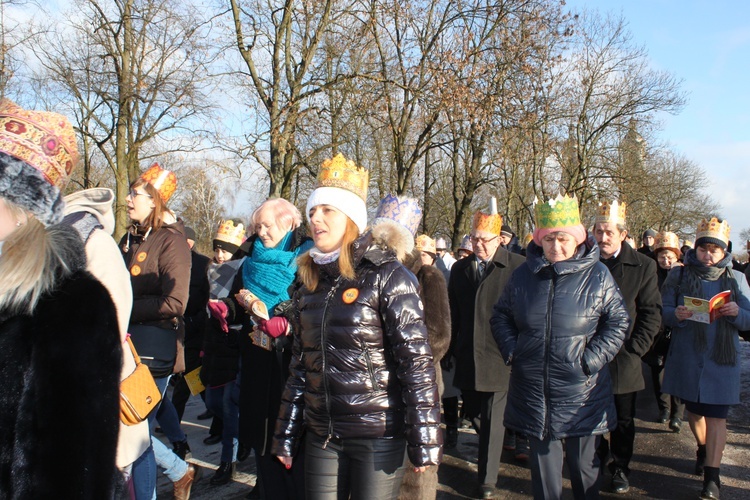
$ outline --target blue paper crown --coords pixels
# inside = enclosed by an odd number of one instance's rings
[[[395,221],[404,227],[414,236],[415,236],[422,217],[422,211],[418,204],[417,200],[412,198],[400,197],[388,194],[380,202],[377,211],[375,219],[387,219]]]

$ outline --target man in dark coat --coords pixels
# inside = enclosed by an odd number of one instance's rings
[[[609,447],[613,460],[609,465],[612,475],[611,490],[616,493],[626,493],[629,489],[629,463],[633,454],[635,431],[636,393],[645,387],[642,371],[641,357],[648,352],[660,327],[662,305],[654,259],[636,251],[623,242],[627,234],[625,223],[625,205],[614,201],[611,205],[606,202],[600,204],[594,228],[594,235],[599,245],[601,260],[608,267],[620,289],[631,321],[625,343],[610,365],[615,403],[618,420],[617,428],[609,434],[611,443]],[[600,454],[604,463],[607,453],[607,442],[603,440]]]
[[[501,215],[477,212],[474,217],[472,234],[473,256],[458,261],[453,265],[448,286],[452,328],[451,351],[456,360],[454,386],[461,389],[465,415],[470,418],[479,432],[480,441],[478,463],[478,473],[479,485],[483,498],[494,498],[499,494],[495,488],[502,449],[504,432],[502,421],[505,408],[510,372],[504,362],[492,335],[489,322],[493,309],[513,271],[525,261],[522,256],[509,252],[500,246]]]

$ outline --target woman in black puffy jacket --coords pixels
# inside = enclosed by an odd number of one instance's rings
[[[300,259],[299,275],[302,283],[293,298],[295,305],[293,358],[277,424],[273,451],[285,465],[290,466],[304,427],[307,431],[305,446],[306,498],[396,498],[404,471],[405,450],[417,470],[440,463],[442,437],[439,427],[439,400],[431,351],[428,342],[416,278],[396,260],[393,253],[375,245],[369,232],[361,235],[366,226],[365,197],[368,173],[340,155],[322,165],[320,187],[313,192],[307,204],[308,219],[315,246]]]
[[[629,321],[622,297],[609,271],[599,260],[599,248],[581,224],[547,223],[548,227],[539,227],[539,211],[534,237],[527,249],[527,262],[514,272],[501,298],[495,306],[491,324],[493,335],[507,364],[512,367],[504,426],[529,436],[531,455],[532,488],[536,499],[562,498],[563,445],[575,499],[598,498],[598,459],[595,452],[601,437],[617,424],[608,364],[618,352],[624,340]],[[577,204],[567,197],[555,204],[559,210],[574,209],[577,220]],[[551,220],[569,220],[566,216]]]

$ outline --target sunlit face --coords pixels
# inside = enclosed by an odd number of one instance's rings
[[[309,215],[310,223],[310,229],[314,243],[317,249],[325,253],[330,253],[342,247],[346,230],[348,217],[342,212],[330,205],[316,205],[310,209]]]
[[[627,231],[620,231],[615,223],[610,222],[606,223],[596,223],[594,227],[594,236],[600,248],[601,257],[609,258],[616,254],[621,248],[623,242],[627,235]]]
[[[659,251],[657,255],[657,261],[660,267],[663,269],[669,270],[675,263],[678,259],[676,254],[673,250],[665,249]]]
[[[9,238],[12,233],[19,227],[17,219],[10,208],[5,203],[4,199],[0,198],[0,241],[4,241]]]
[[[549,262],[554,263],[566,260],[570,258],[574,255],[578,245],[574,237],[568,233],[561,231],[553,233],[549,233],[542,238],[542,246],[545,257]]]
[[[717,245],[709,243],[699,245],[696,249],[696,255],[699,261],[703,263],[706,267],[714,266],[724,258],[726,254],[724,249]]]
[[[232,259],[232,253],[226,250],[217,247],[214,251],[214,261],[219,264],[222,264]]]
[[[146,192],[144,186],[140,186],[136,188],[132,188],[126,198],[127,212],[130,219],[135,222],[142,223],[147,219],[155,207],[155,205],[151,195]]]
[[[496,252],[500,244],[500,240],[499,236],[485,231],[474,231],[471,236],[471,240],[475,255],[476,255],[479,260],[486,261],[490,259]]]
[[[269,207],[264,207],[257,215],[255,225],[255,231],[261,241],[266,248],[275,248],[278,244],[286,235],[290,229],[279,227],[277,223],[274,211]]]
[[[420,251],[420,258],[422,265],[429,266],[433,265],[435,261],[435,258],[430,253],[422,251]]]
[[[502,234],[499,237],[500,243],[501,245],[506,246],[510,243],[511,239],[511,237],[510,235]]]

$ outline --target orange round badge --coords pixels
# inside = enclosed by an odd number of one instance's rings
[[[145,252],[140,252],[137,256],[136,258],[138,262],[142,262],[146,260],[147,256],[147,253]]]
[[[342,297],[344,303],[349,304],[353,303],[357,298],[359,294],[359,291],[355,288],[351,288],[344,291]]]
[[[130,271],[133,276],[138,276],[141,272],[141,270],[140,266],[136,265],[134,265],[133,267],[132,265],[131,271]]]

